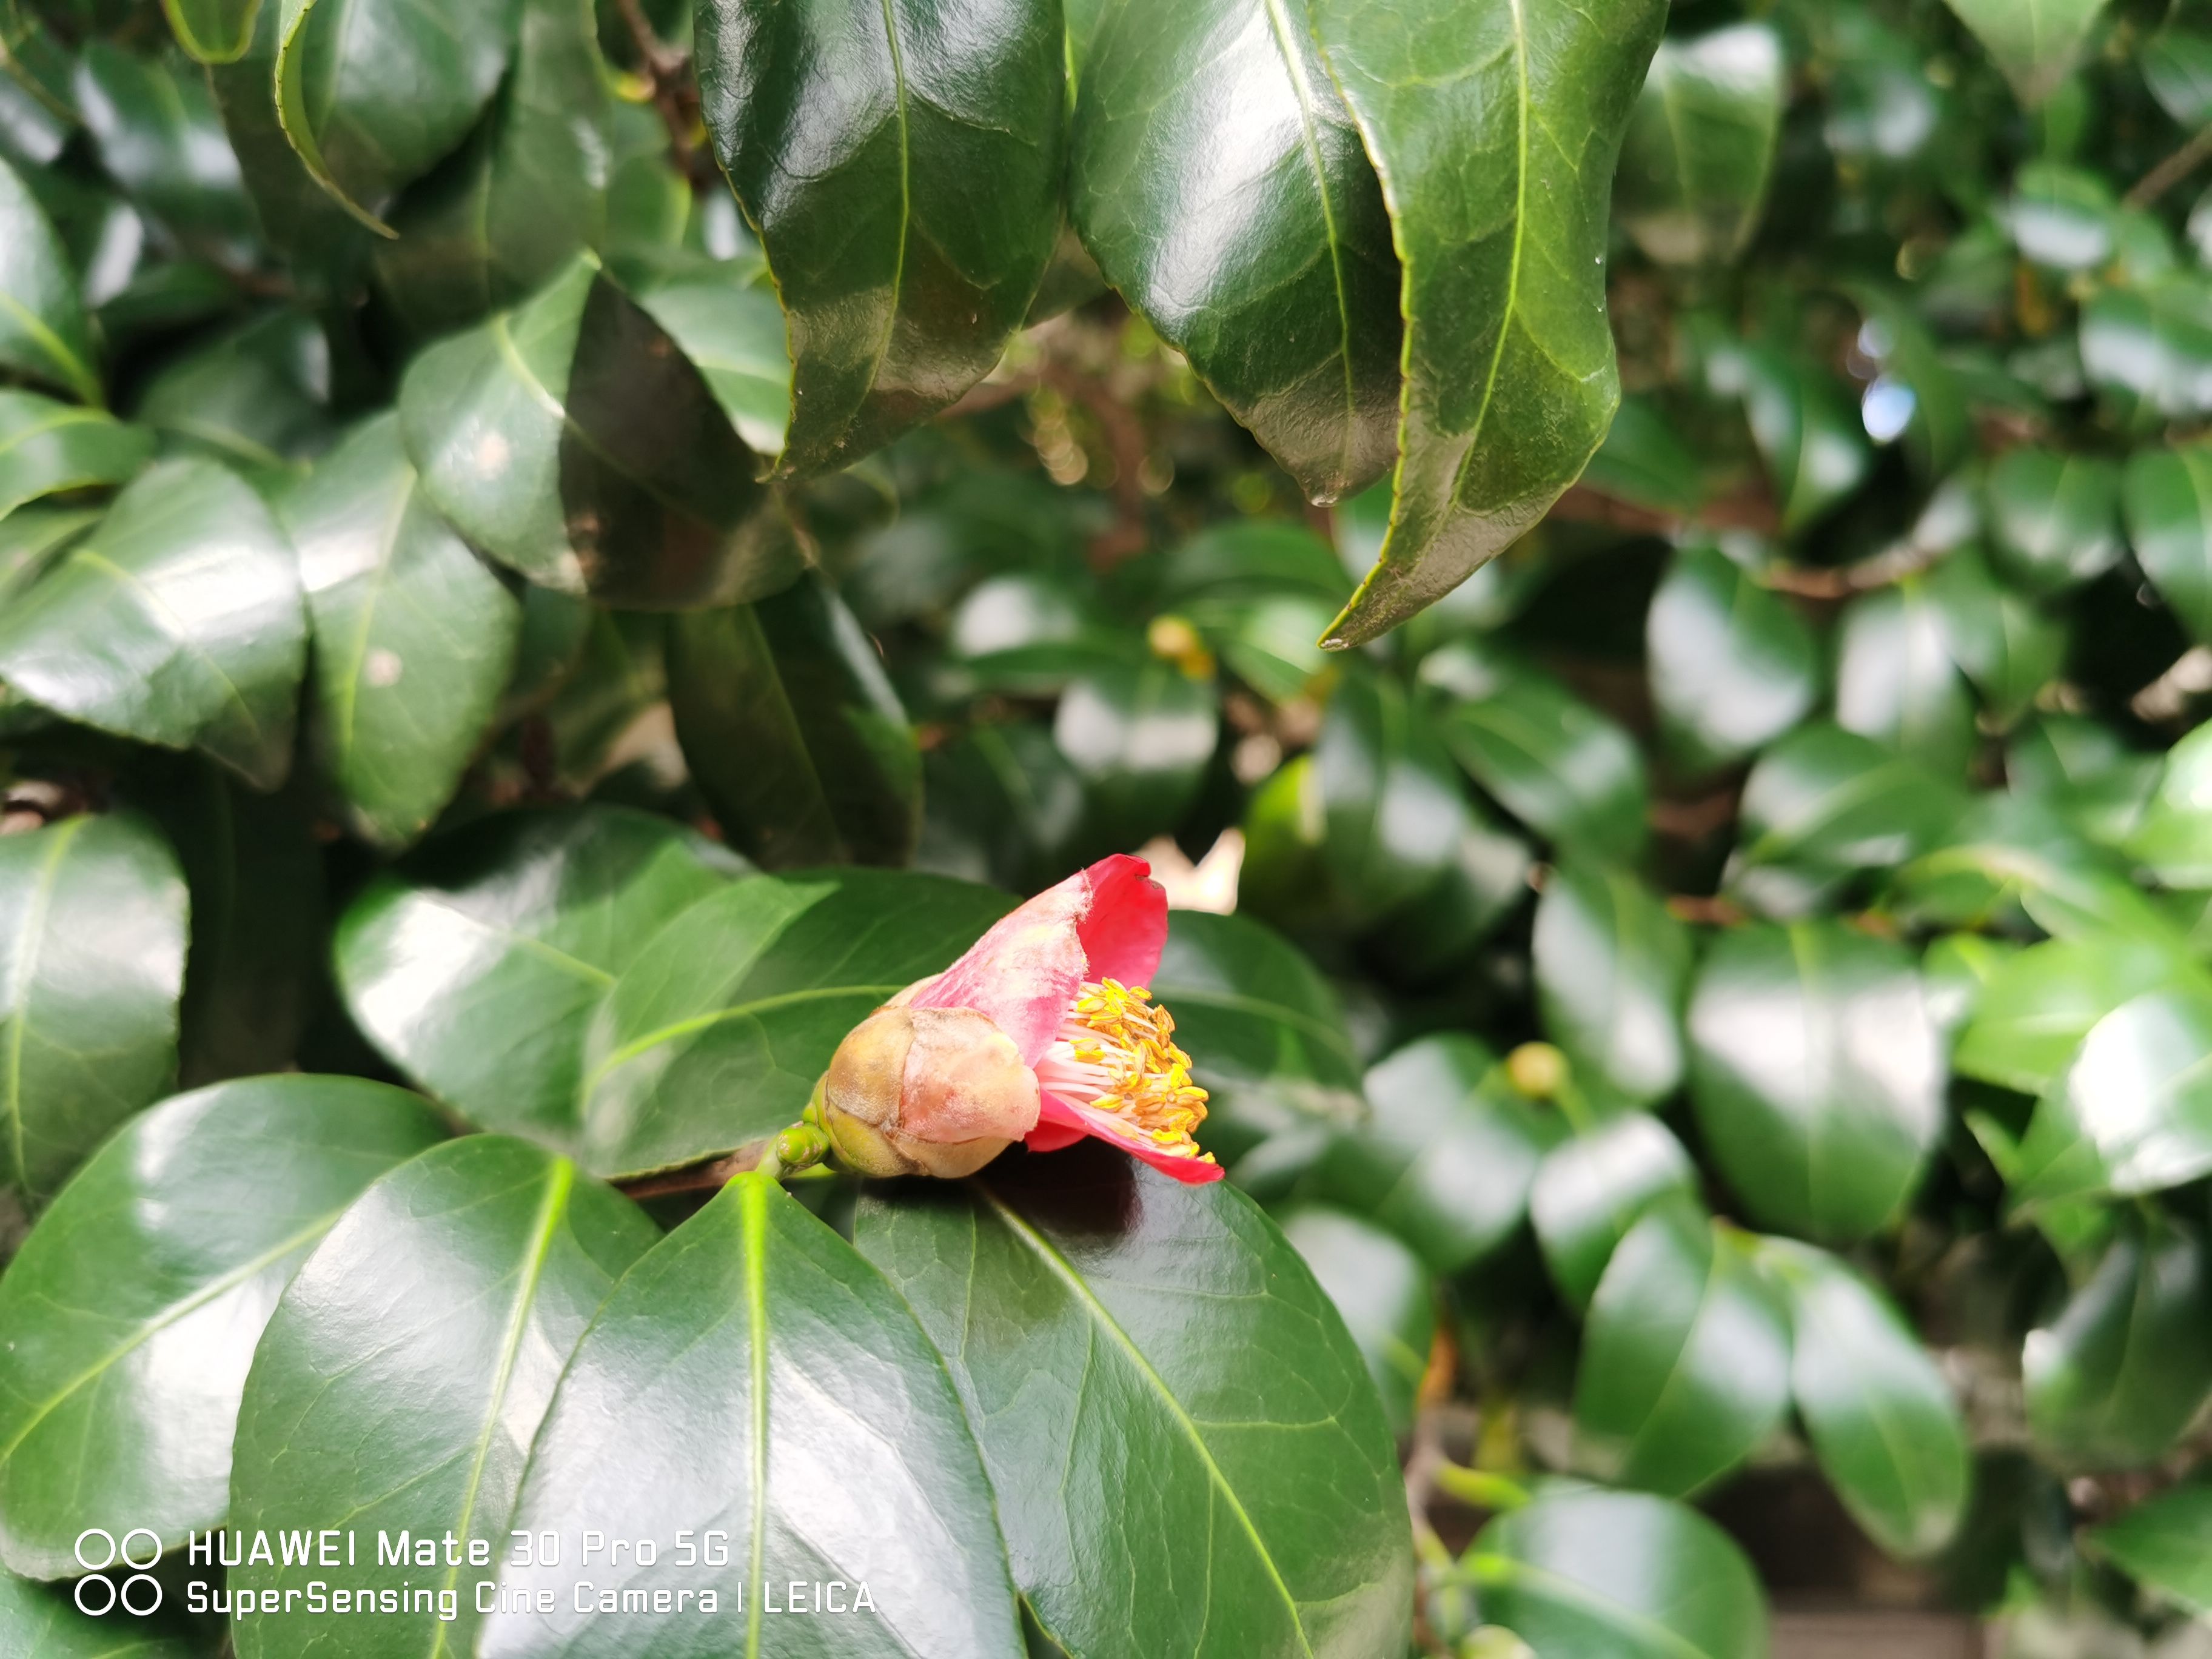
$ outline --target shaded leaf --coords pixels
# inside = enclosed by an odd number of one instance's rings
[[[1756,227],[1773,164],[1787,91],[1781,40],[1768,24],[1747,23],[1659,46],[1626,131],[1617,189],[1620,220],[1647,257],[1665,264],[1695,265],[1730,262],[1741,254]]]
[[[782,310],[771,287],[740,278],[741,270],[728,262],[701,267],[672,262],[629,272],[633,295],[697,368],[743,441],[760,456],[774,456],[783,449],[790,416],[792,374]]]
[[[1279,1218],[1285,1236],[1297,1251],[1340,1316],[1366,1364],[1393,1433],[1404,1433],[1412,1425],[1415,1395],[1426,1370],[1435,1322],[1434,1297],[1425,1263],[1393,1234],[1350,1214],[1322,1206],[1301,1206]]]
[[[0,389],[0,519],[40,496],[125,483],[151,456],[154,436],[143,428],[119,422],[96,409],[64,404],[30,392]]]
[[[1747,779],[1741,801],[1738,848],[1730,860],[1726,884],[1732,891],[1758,895],[1770,875],[1799,873],[1815,880],[1900,863],[1942,838],[1966,806],[1962,793],[1936,780],[1917,763],[1873,741],[1821,720],[1802,726],[1762,756]]]
[[[1771,347],[1727,343],[1708,365],[1709,384],[1716,393],[1741,397],[1751,431],[1767,471],[1785,532],[1800,531],[1815,523],[1858,489],[1872,465],[1872,457],[1860,415],[1826,367],[1795,357]]]
[[[199,75],[178,73],[157,59],[137,57],[100,40],[88,40],[79,55],[73,85],[76,105],[96,143],[100,164],[138,205],[167,225],[184,246],[222,264],[250,264],[258,246],[258,224],[211,94]]]
[[[223,334],[167,365],[149,380],[137,401],[137,418],[185,441],[178,447],[204,453],[256,475],[290,473],[285,464],[318,453],[329,445],[334,429],[329,413],[331,374],[328,342],[319,325],[301,311],[274,310]]]
[[[2201,1483],[2192,1482],[2157,1493],[2086,1534],[2086,1543],[2142,1586],[2156,1591],[2199,1616],[2212,1612],[2212,1490]]]
[[[2128,463],[2123,488],[2128,535],[2139,563],[2168,607],[2198,642],[2212,641],[2212,447],[2193,445],[2137,452]]]
[[[116,1620],[88,1616],[75,1610],[68,1587],[40,1585],[11,1574],[0,1577],[0,1644],[20,1659],[204,1659],[204,1650],[189,1638],[159,1629],[118,1630]],[[98,1592],[90,1592],[88,1599],[97,1604]],[[142,1590],[133,1599],[144,1600]]]
[[[1915,586],[1936,613],[1951,659],[1978,690],[1995,719],[2008,725],[2027,714],[2043,689],[2060,674],[2068,645],[2066,625],[2030,599],[1997,583],[1978,549],[1960,548],[1946,556]]]
[[[0,159],[0,368],[17,372],[94,405],[102,402],[101,388],[88,325],[75,276],[52,226],[18,173],[3,159]]]

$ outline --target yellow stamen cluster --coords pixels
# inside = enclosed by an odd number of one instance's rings
[[[1212,1162],[1193,1140],[1193,1133],[1206,1115],[1207,1092],[1191,1080],[1189,1056],[1172,1040],[1176,1026],[1170,1012],[1153,1001],[1149,989],[1110,980],[1085,982],[1058,1035],[1067,1071],[1097,1091],[1089,1105],[1123,1119],[1133,1132],[1163,1152]]]

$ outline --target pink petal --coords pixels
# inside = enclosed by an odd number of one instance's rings
[[[1079,872],[1022,904],[992,927],[967,952],[911,1000],[915,1007],[966,1007],[985,1014],[1014,1042],[1024,1062],[1033,1066],[1051,1043],[1085,975],[1085,957],[1077,927],[1092,903],[1088,874]]]
[[[1126,985],[1147,985],[1157,969],[1167,933],[1167,906],[1165,890],[1150,878],[1150,866],[1144,860],[1118,854],[1096,862],[1083,872],[1091,886],[1091,903],[1077,927],[1089,969],[1085,976],[1094,981],[1112,978]]]
[[[1144,1137],[1129,1133],[1122,1121],[1113,1114],[1075,1105],[1049,1093],[1042,1096],[1038,1126],[1024,1139],[1030,1151],[1042,1152],[1060,1150],[1083,1138],[1096,1138],[1114,1146],[1186,1183],[1200,1184],[1221,1178],[1224,1172],[1218,1164],[1164,1152]]]

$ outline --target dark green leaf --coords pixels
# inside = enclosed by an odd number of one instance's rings
[[[1769,475],[1784,530],[1796,532],[1813,525],[1857,489],[1871,466],[1872,457],[1860,415],[1829,369],[1767,346],[1726,343],[1708,364],[1709,382],[1715,393],[1741,397],[1750,428]]]
[[[1262,0],[1207,0],[1164,9],[1126,0],[1102,4],[1076,92],[1072,149],[1071,216],[1099,268],[1317,501],[1334,500],[1373,480],[1389,463],[1399,388],[1398,268],[1382,191],[1352,121],[1298,14]]]
[[[274,72],[274,95],[285,134],[312,175],[354,216],[383,234],[393,234],[379,217],[399,187],[424,173],[462,140],[497,89],[515,42],[520,0],[483,0],[458,10],[426,0],[283,0]]]
[[[1093,1659],[1145,1659],[1170,1652],[1358,1659],[1403,1650],[1410,1638],[1412,1562],[1402,1486],[1382,1410],[1358,1350],[1297,1252],[1248,1198],[1228,1184],[1185,1185],[1100,1147],[1005,1160],[969,1182],[865,1196],[855,1238],[913,1307],[951,1370],[990,1471],[1017,1582],[1055,1642]],[[1281,1355],[1283,1363],[1222,1365],[1224,1352]],[[1144,1492],[1147,1520],[1130,1525],[1127,1498]]]
[[[2090,1547],[2144,1587],[2156,1591],[2199,1616],[2212,1613],[2212,1487],[2194,1482],[2158,1493],[2085,1535]]]
[[[2045,802],[2095,842],[2107,845],[2124,841],[2137,822],[2163,771],[2164,756],[2137,750],[2123,734],[2095,719],[2046,713],[2038,716],[2016,733],[2004,757],[2008,785],[2013,791]]]
[[[163,7],[179,44],[193,59],[204,64],[225,64],[235,61],[247,50],[262,0],[164,0]]]
[[[2151,419],[2190,420],[2212,412],[2212,286],[2200,272],[2178,274],[2133,287],[2107,286],[2099,289],[2081,309],[2079,354],[2089,382],[2112,397],[2124,413]]]
[[[1679,1497],[1695,1492],[1741,1462],[1780,1422],[1789,1402],[1790,1342],[1784,1313],[1738,1235],[1717,1229],[1692,1200],[1656,1205],[1635,1224],[1613,1254],[1589,1305],[1573,1405],[1580,1460],[1609,1481]]]
[[[2095,577],[2115,562],[2122,551],[2119,525],[2120,471],[2101,457],[2062,454],[2035,447],[2011,449],[1991,466],[1985,488],[1994,554],[2004,574],[2033,591],[2044,593],[2061,592]]]
[[[1619,1114],[1552,1149],[1540,1162],[1528,1195],[1530,1217],[1553,1279],[1568,1302],[1578,1310],[1587,1307],[1617,1246],[1648,1210],[1671,1193],[1695,1196],[1696,1169],[1674,1134],[1656,1118],[1638,1112]]]
[[[1336,887],[1361,918],[1379,916],[1413,903],[1440,883],[1474,822],[1462,785],[1420,703],[1408,698],[1395,682],[1376,676],[1346,676],[1329,702],[1315,756],[1325,814],[1323,855]]]
[[[915,738],[872,643],[826,582],[811,575],[775,599],[726,611],[690,612],[672,623],[668,673],[677,727],[691,773],[732,843],[769,869],[840,861],[898,865],[910,859],[920,829],[921,768]]]
[[[0,519],[23,504],[45,495],[125,483],[151,455],[154,437],[143,428],[118,422],[99,410],[63,404],[32,392],[0,388]]]
[[[1915,763],[1872,741],[1823,721],[1802,726],[1760,759],[1746,783],[1740,817],[1740,844],[1729,864],[1730,889],[1755,893],[1769,874],[1802,872],[1814,878],[1900,863],[1942,838],[1965,805],[1962,794],[1938,781]]]
[[[206,1650],[192,1641],[156,1627],[130,1630],[120,1614],[109,1619],[83,1615],[73,1607],[68,1587],[43,1585],[11,1575],[0,1575],[0,1646],[17,1659],[204,1659]],[[98,1605],[98,1592],[91,1592],[88,1601]],[[144,1600],[143,1590],[134,1593],[134,1600]],[[134,1550],[143,1554],[143,1546],[134,1543]]]
[[[2044,688],[2059,675],[2067,651],[2066,625],[2027,597],[1997,583],[1978,550],[1965,546],[1948,554],[1923,578],[1908,579],[1908,588],[1935,608],[1951,659],[1978,690],[1996,720],[2009,725],[2027,713]]]
[[[337,1222],[291,1280],[262,1335],[245,1387],[232,1469],[230,1525],[246,1532],[280,1529],[316,1515],[343,1520],[357,1537],[376,1532],[485,1540],[495,1561],[511,1553],[507,1531],[530,1445],[564,1364],[612,1285],[659,1237],[643,1212],[562,1158],[505,1137],[477,1135],[450,1142],[416,1158],[372,1185]],[[305,1609],[261,1613],[234,1626],[239,1659],[289,1659],[327,1649],[338,1631],[349,1659],[468,1652],[477,1623],[473,1584],[484,1574],[445,1560],[441,1575],[424,1575],[410,1562],[346,1575],[356,1592],[424,1583],[457,1593],[455,1620],[428,1613],[376,1620],[369,1632]],[[289,1561],[232,1573],[234,1589],[281,1593],[331,1576],[314,1561]]]
[[[2212,1287],[2203,1243],[2193,1231],[2148,1212],[2124,1224],[2094,1272],[2050,1322],[2028,1333],[2022,1357],[2028,1422],[2039,1446],[2065,1465],[2129,1468],[2154,1461],[2181,1434],[2212,1391]]]
[[[1646,256],[1664,264],[1693,265],[1729,263],[1740,255],[1756,227],[1773,164],[1787,89],[1782,43],[1770,25],[1752,22],[1659,46],[1626,132],[1617,186],[1621,221]]]
[[[1075,679],[1060,700],[1053,724],[1055,745],[1085,784],[1091,810],[1086,833],[1105,848],[1133,847],[1176,827],[1197,791],[1202,770],[1216,749],[1219,727],[1217,695],[1211,679],[1194,678],[1179,665],[1147,655],[1141,661],[1100,666]]]
[[[1577,1085],[1601,1097],[1639,1105],[1672,1093],[1684,1074],[1682,1003],[1692,959],[1690,936],[1659,897],[1634,876],[1618,868],[1568,863],[1552,870],[1537,907],[1532,949],[1534,979],[1546,1033],[1567,1054]]]
[[[1748,756],[1795,727],[1820,698],[1824,678],[1820,652],[1808,624],[1788,600],[1760,586],[1750,573],[1715,546],[1692,544],[1678,552],[1646,615],[1646,647],[1653,697],[1669,743],[1695,765],[1709,769]]]
[[[1705,496],[1699,460],[1651,397],[1626,395],[1602,445],[1592,459],[1581,481],[1586,489],[1657,512],[1687,514],[1695,512]]]
[[[2212,115],[2212,34],[2207,32],[2208,17],[2200,6],[2183,0],[2169,8],[2163,26],[2142,46],[2139,62],[2145,83],[2160,106],[2179,123],[2189,128],[2201,127]]]
[[[75,276],[51,223],[20,175],[5,160],[0,160],[0,369],[12,370],[70,393],[82,402],[98,405],[103,399],[90,335]]]
[[[875,1270],[768,1178],[745,1175],[639,1261],[611,1294],[569,1363],[534,1446],[513,1519],[515,1528],[577,1538],[586,1524],[612,1537],[667,1539],[679,1529],[697,1538],[702,1565],[685,1568],[667,1551],[655,1565],[611,1563],[594,1589],[618,1594],[712,1590],[720,1604],[708,1619],[641,1623],[576,1611],[577,1562],[507,1569],[502,1580],[516,1594],[550,1594],[552,1613],[501,1613],[483,1623],[477,1650],[486,1659],[611,1659],[635,1653],[641,1629],[701,1653],[793,1651],[811,1628],[854,1659],[1019,1659],[1024,1649],[990,1492],[958,1400],[912,1316]],[[865,1583],[873,1608],[825,1621],[766,1619],[765,1602],[791,1603],[790,1580],[809,1584],[838,1579],[852,1600]]]
[[[705,119],[724,171],[760,234],[789,321],[793,395],[786,467],[805,471],[838,470],[956,399],[989,371],[1025,316],[1056,242],[1065,166],[1066,55],[1058,7],[1036,0],[995,4],[916,0],[860,9],[824,0],[789,7],[754,0],[702,0],[696,11],[696,47]]]
[[[1788,1306],[1793,1334],[1791,1392],[1823,1472],[1855,1519],[1887,1552],[1909,1559],[1927,1556],[1949,1543],[1964,1516],[1971,1478],[1966,1426],[1952,1389],[1893,1304],[1827,1253],[1782,1240],[1766,1240],[1759,1247],[1759,1262],[1779,1284]]]
[[[426,350],[409,367],[398,400],[405,442],[430,499],[470,541],[533,580],[615,604],[678,609],[751,599],[786,586],[801,564],[796,548],[754,476],[757,467],[700,374],[648,314],[606,277],[587,254],[519,307]]]
[[[1328,1199],[1370,1217],[1414,1248],[1434,1272],[1455,1275],[1495,1251],[1520,1228],[1539,1163],[1563,1131],[1559,1121],[1501,1089],[1484,1086],[1497,1060],[1480,1043],[1460,1032],[1424,1037],[1395,1052],[1368,1071],[1364,1086],[1372,1113],[1366,1121],[1343,1133],[1318,1170],[1320,1191]]]
[[[0,1123],[9,1137],[0,1174],[25,1209],[35,1208],[116,1125],[164,1093],[176,1073],[179,1005],[185,962],[187,898],[173,854],[151,828],[135,817],[79,816],[38,830],[0,838],[0,1044],[9,1059],[0,1091]]]
[[[2094,936],[2081,939],[2054,939],[2031,947],[2000,964],[1975,1000],[1972,1018],[1960,1035],[1952,1061],[1958,1073],[2025,1093],[2040,1094],[2063,1074],[2083,1036],[2106,1015],[2141,994],[2191,978],[2187,962],[2159,940]]]
[[[137,204],[167,225],[183,246],[222,264],[250,265],[258,246],[258,227],[236,161],[207,84],[198,73],[179,73],[158,60],[136,57],[103,40],[88,41],[80,55],[74,86],[77,106],[94,137],[101,165]]]
[[[2091,29],[2105,6],[2103,0],[1951,0],[1950,5],[1996,62],[2023,104],[2035,106],[2047,99],[2071,71]]]
[[[2021,1148],[2021,1176],[2012,1193],[2016,1206],[2036,1206],[2091,1194],[2141,1194],[2180,1186],[2212,1170],[2212,993],[2193,972],[2181,981],[2142,993],[2097,1019],[2076,1049],[2065,1073],[2040,1100]]]
[[[1700,969],[1689,1012],[1693,1102],[1710,1151],[1748,1213],[1764,1225],[1826,1241],[1855,1242],[1887,1225],[1910,1195],[1943,1125],[1944,1060],[1911,953],[1831,920],[1779,927],[1755,925],[1717,938]]]
[[[0,614],[0,677],[28,698],[67,717],[127,737],[173,748],[198,747],[264,789],[280,782],[289,769],[306,632],[292,552],[264,504],[237,476],[208,461],[174,460],[155,466],[122,492],[105,520]]]
[[[773,456],[782,451],[790,416],[792,374],[783,313],[771,287],[747,279],[740,262],[696,266],[674,262],[631,273],[633,295],[698,368],[743,441],[760,456]]]
[[[174,1548],[188,1531],[217,1525],[227,1513],[234,1427],[254,1346],[282,1288],[313,1246],[371,1180],[440,1139],[444,1131],[425,1103],[397,1089],[359,1079],[292,1075],[235,1082],[178,1097],[135,1120],[84,1167],[51,1206],[0,1280],[0,1554],[13,1571],[52,1578],[78,1571],[72,1543],[93,1516],[127,1516]]]
[[[622,972],[591,1028],[586,1074],[569,1132],[586,1169],[612,1177],[684,1164],[768,1138],[797,1120],[841,1039],[869,1012],[915,981],[943,970],[1011,905],[998,890],[906,872],[843,871],[803,878],[744,879],[692,906],[657,933]]]
[[[381,845],[402,847],[419,836],[447,804],[487,731],[513,665],[522,607],[422,496],[400,442],[397,418],[386,413],[362,428],[287,495],[281,507],[298,555],[313,639],[317,693],[314,727],[319,758],[360,834]]]
[[[1283,1231],[1332,1301],[1367,1364],[1393,1432],[1403,1434],[1412,1425],[1416,1395],[1426,1370],[1436,1317],[1434,1292],[1425,1264],[1392,1233],[1340,1211],[1320,1206],[1303,1206],[1280,1217]]]
[[[1759,1579],[1739,1547],[1717,1524],[1690,1508],[1644,1494],[1604,1492],[1562,1482],[1525,1507],[1495,1517],[1477,1537],[1465,1562],[1480,1589],[1485,1614],[1522,1637],[1539,1659],[1573,1659],[1602,1654],[1608,1659],[1764,1659],[1768,1651],[1765,1603]]]
[[[663,924],[743,868],[711,844],[665,820],[618,809],[591,807],[500,816],[436,839],[367,889],[342,918],[334,946],[338,979],[355,1022],[398,1068],[474,1123],[563,1144],[574,1137],[586,1026],[611,986]]]
[[[2139,562],[2168,608],[2199,642],[2212,641],[2212,447],[2201,444],[2139,452],[2128,463],[2123,489],[2128,533]]]
[[[1401,307],[1407,320],[1400,451],[1390,532],[1377,564],[1329,632],[1331,644],[1369,640],[1441,597],[1533,526],[1578,476],[1602,441],[1620,400],[1619,377],[1603,297],[1609,197],[1619,146],[1666,16],[1660,0],[1624,0],[1600,16],[1564,0],[1474,7],[1447,0],[1315,0],[1312,27],[1382,176],[1405,270]]]
[[[280,310],[265,313],[169,363],[150,380],[138,399],[136,417],[183,441],[181,446],[257,473],[287,473],[286,463],[319,452],[327,446],[334,431],[329,413],[331,369],[327,338],[314,320],[297,311]]]
[[[1835,716],[1838,725],[1916,760],[1939,776],[1962,778],[1976,740],[1974,699],[1952,657],[1945,620],[1921,581],[1910,580],[1859,597],[1847,607],[1840,621],[1837,646]]]

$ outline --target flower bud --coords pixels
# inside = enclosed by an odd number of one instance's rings
[[[1036,1126],[1040,1106],[1037,1080],[1013,1043],[988,1017],[969,1009],[884,1006],[858,1026],[842,1042],[819,1085],[820,1121],[842,1163],[861,1174],[876,1176],[921,1174],[951,1179],[971,1174]]]

